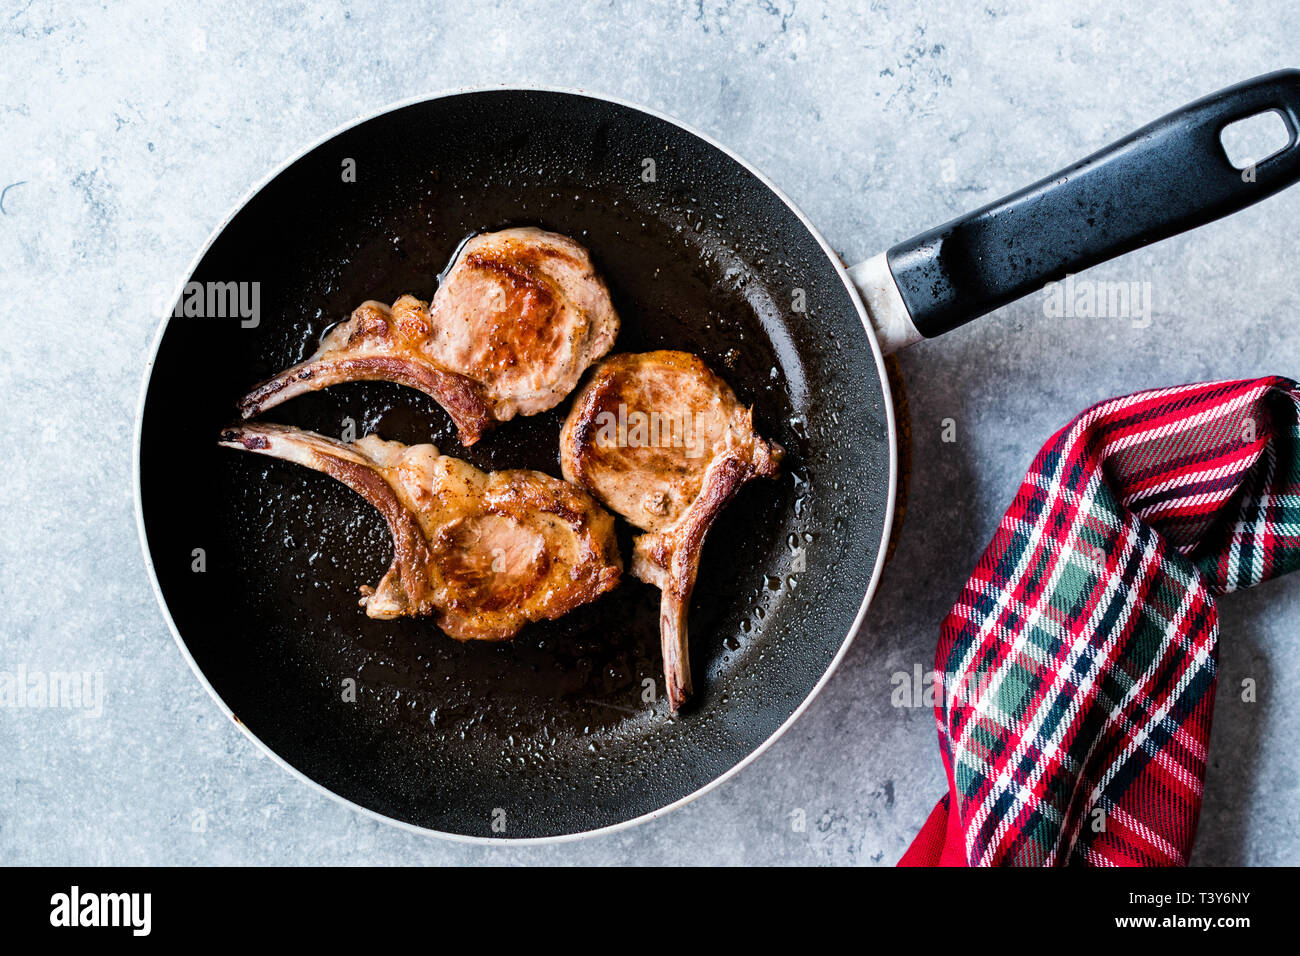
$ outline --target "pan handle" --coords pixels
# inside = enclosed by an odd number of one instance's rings
[[[877,322],[886,351],[946,332],[1070,274],[1245,208],[1300,180],[1300,70],[1281,70],[1232,86],[1173,112],[1066,169],[1016,193],[899,244],[852,271]],[[1232,165],[1221,143],[1221,132],[1229,124],[1271,111],[1281,115],[1290,136],[1286,146],[1244,171]]]

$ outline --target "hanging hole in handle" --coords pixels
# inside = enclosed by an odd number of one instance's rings
[[[1221,144],[1230,163],[1239,170],[1245,170],[1258,165],[1289,147],[1293,139],[1291,129],[1284,116],[1278,110],[1269,110],[1231,123],[1224,127],[1220,134]]]

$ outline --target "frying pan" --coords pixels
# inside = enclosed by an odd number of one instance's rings
[[[248,313],[168,317],[158,333],[137,425],[137,510],[143,545],[160,602],[183,653],[223,709],[284,766],[353,806],[403,825],[466,839],[552,839],[620,827],[664,813],[712,787],[755,758],[805,709],[845,653],[875,589],[891,524],[896,476],[895,427],[882,353],[943,332],[1072,272],[1260,200],[1300,177],[1300,71],[1261,77],[1187,106],[1043,182],[846,270],[815,229],[773,184],[722,146],[659,114],[605,98],[548,89],[497,89],[449,94],[402,105],[340,130],[275,172],[223,223],[197,258],[176,303],[213,283],[244,283]],[[789,449],[781,479],[751,483],[723,514],[708,538],[689,625],[698,699],[677,717],[651,692],[659,673],[657,591],[634,580],[560,620],[531,625],[509,644],[455,643],[426,620],[370,621],[357,606],[357,587],[380,578],[392,554],[382,519],[343,486],[305,468],[219,448],[215,438],[247,387],[312,352],[323,331],[367,298],[389,301],[408,291],[428,300],[459,243],[474,233],[529,223],[573,236],[590,249],[624,322],[616,350],[683,349],[699,354],[754,408],[758,429]],[[425,395],[385,383],[355,383],[299,397],[266,417],[335,436],[373,432],[408,443],[429,442],[482,468],[532,467],[558,476],[558,435],[566,408],[504,424],[471,449],[461,447],[445,414]],[[1219,144],[1224,125],[1268,110],[1282,115],[1290,143],[1243,177]]]

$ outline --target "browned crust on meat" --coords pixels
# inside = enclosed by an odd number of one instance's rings
[[[586,249],[568,237],[552,233],[552,237],[559,241],[541,243],[531,242],[522,242],[515,238],[489,246],[486,252],[477,250],[465,259],[476,255],[503,258],[508,255],[511,261],[518,262],[530,271],[551,260],[561,260],[575,266],[584,267],[589,277],[594,277],[589,254]]]
[[[566,480],[589,488],[588,470],[592,464],[598,428],[596,420],[611,395],[617,395],[616,374],[620,367],[623,356],[617,355],[607,359],[592,370],[587,384],[581,387],[563,426],[561,434],[561,458],[562,472]]]
[[[436,613],[435,622],[451,639],[463,642],[473,641],[502,642],[512,640],[519,632],[527,621],[523,620],[516,621],[511,620],[495,626],[487,626],[477,617],[478,611],[472,608],[461,610],[457,608],[449,608]]]
[[[587,603],[616,586],[621,577],[622,561],[618,547],[613,517],[587,492],[547,475],[531,471],[531,480],[518,480],[525,472],[511,472],[505,495],[491,496],[485,504],[489,512],[524,518],[533,512],[553,515],[574,530],[581,549],[578,559],[580,578],[569,583],[581,603]]]
[[[571,390],[580,372],[611,347],[618,323],[605,283],[595,272],[586,249],[569,238],[531,228],[484,234],[471,240],[439,290],[433,306],[411,295],[400,296],[390,307],[377,301],[364,302],[345,322],[327,332],[315,354],[253,387],[237,404],[244,420],[300,394],[348,381],[386,380],[423,391],[444,407],[457,426],[463,445],[473,445],[495,421],[549,410]],[[475,303],[457,302],[455,275],[472,274],[506,295],[505,307],[484,309]],[[451,343],[465,333],[476,347],[467,349]]]
[[[505,479],[504,487],[491,491],[483,503],[483,513],[527,522],[532,515],[551,514],[574,530],[578,550],[560,599],[540,602],[527,617],[520,612],[495,625],[485,624],[479,612],[500,610],[480,602],[459,601],[448,607],[439,620],[439,626],[459,640],[503,640],[514,636],[529,619],[556,619],[575,607],[592,601],[617,586],[622,576],[622,559],[618,548],[613,517],[584,491],[543,473],[526,471],[500,472]],[[552,559],[548,554],[527,579],[517,582],[515,596],[531,597],[553,572]]]
[[[672,710],[677,710],[692,693],[688,648],[687,617],[705,538],[716,517],[750,479],[777,475],[785,450],[754,433],[752,410],[742,407],[729,386],[692,353],[663,350],[646,353],[613,355],[596,367],[579,391],[561,433],[561,460],[565,478],[589,489],[639,528],[654,526],[644,513],[627,513],[632,506],[622,492],[649,477],[649,487],[664,496],[674,481],[683,480],[686,493],[695,495],[670,527],[641,535],[634,541],[632,575],[661,589],[660,630],[667,693]],[[665,370],[687,376],[699,392],[667,399],[689,412],[703,400],[725,420],[726,446],[715,445],[715,457],[698,478],[672,455],[650,456],[600,453],[600,417],[621,405],[641,409],[655,390],[654,379]]]
[[[465,256],[464,264],[471,268],[492,272],[509,285],[512,291],[529,291],[535,294],[541,307],[553,307],[556,301],[555,291],[551,283],[535,269],[536,252],[530,249],[527,256],[535,261],[530,263],[518,248],[511,248],[511,260],[505,259],[501,251],[477,251]]]
[[[596,456],[596,439],[599,429],[598,418],[621,398],[626,398],[625,391],[629,386],[628,376],[641,364],[655,364],[685,372],[708,383],[728,402],[738,403],[729,385],[709,369],[701,359],[690,353],[672,350],[660,350],[644,353],[622,353],[608,357],[592,370],[586,383],[580,389],[563,427],[561,437],[562,466],[566,480],[590,488],[589,471]],[[756,476],[766,477],[777,475],[784,452],[780,445],[754,435]],[[615,459],[603,463],[616,468],[619,462]]]
[[[364,449],[288,426],[256,423],[230,426],[221,432],[222,444],[289,460],[328,474],[358,493],[384,517],[393,541],[394,561],[377,587],[362,587],[367,615],[386,618],[435,614],[440,628],[459,640],[503,640],[511,638],[530,620],[558,617],[616,587],[623,570],[612,516],[582,490],[540,472],[512,471],[498,473],[483,498],[446,523],[438,523],[435,540],[428,541],[420,513],[407,504],[402,489],[391,484],[385,470]],[[482,579],[482,554],[453,539],[463,523],[495,515],[533,527],[544,545],[507,589],[499,590]],[[557,553],[549,550],[557,541],[535,523],[539,515],[552,516],[574,532]],[[441,522],[435,509],[432,521]]]

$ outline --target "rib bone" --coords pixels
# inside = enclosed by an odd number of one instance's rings
[[[254,423],[231,426],[222,432],[220,444],[294,462],[330,475],[356,491],[385,518],[395,546],[392,565],[375,588],[363,587],[361,604],[371,618],[435,615],[438,625],[452,637],[463,640],[502,640],[512,638],[527,621],[556,618],[614,588],[622,568],[611,516],[581,489],[540,472],[519,470],[486,473],[427,444],[408,446],[371,435],[349,444],[288,426]]]
[[[620,325],[606,288],[583,247],[567,237],[533,228],[517,228],[476,236],[463,246],[430,304],[405,294],[390,307],[375,301],[364,302],[347,321],[332,329],[312,356],[256,386],[238,404],[245,420],[297,395],[347,381],[384,380],[425,391],[449,413],[465,446],[473,445],[493,423],[550,410],[570,393],[587,367],[610,350]]]
[[[751,410],[741,405],[730,388],[694,355],[680,351],[614,355],[599,365],[578,394],[561,433],[561,460],[566,479],[587,488],[609,507],[646,532],[635,540],[631,574],[661,589],[660,630],[668,697],[674,711],[692,694],[688,647],[687,616],[704,540],[716,517],[749,479],[776,476],[784,449],[755,435]]]

